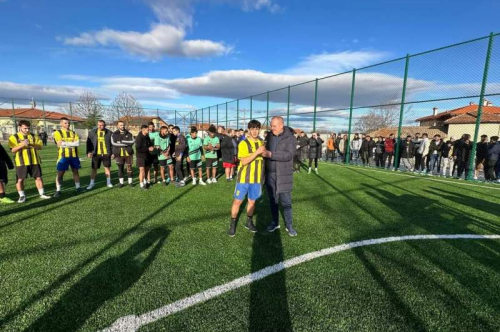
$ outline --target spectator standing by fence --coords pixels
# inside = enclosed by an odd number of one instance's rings
[[[355,133],[354,137],[350,144],[350,146],[352,154],[352,158],[353,162],[357,165],[359,164],[359,159],[360,157],[359,152],[361,148],[362,141],[360,138],[358,133]]]
[[[433,140],[430,142],[429,146],[429,150],[428,154],[430,159],[429,166],[427,173],[432,176],[433,174],[434,169],[437,168],[437,174],[439,174],[441,159],[440,160],[443,143],[441,139],[440,135],[435,135]]]
[[[302,147],[301,151],[301,155],[300,159],[303,163],[308,157],[308,148],[309,140],[307,136],[303,130],[302,132],[301,130],[299,142],[300,140],[300,146]]]
[[[460,140],[455,144],[454,159],[458,166],[457,177],[462,180],[462,175],[465,171],[465,178],[467,178],[469,174],[470,169],[469,168],[469,164],[470,156],[472,148],[472,144],[470,140],[471,136],[468,134],[464,134]]]
[[[454,168],[453,149],[453,141],[449,140],[444,144],[443,145],[441,151],[441,157],[443,162],[442,171],[442,177],[446,177],[446,171],[448,168],[449,177],[451,177],[453,173]]]
[[[382,136],[379,136],[377,139],[376,143],[375,141],[375,163],[376,167],[384,167],[383,156],[384,158],[384,140]]]
[[[327,146],[326,161],[330,160],[328,159],[330,158],[332,162],[334,161],[335,151],[335,133],[332,133],[327,141]]]
[[[414,148],[413,146],[414,144],[412,140],[410,135],[408,135],[405,140],[401,140],[400,147],[400,151],[401,161],[405,168],[405,171],[410,171],[414,170],[412,168],[411,161],[413,158],[413,154]],[[398,164],[398,168],[401,168],[401,164]]]
[[[391,168],[391,164],[394,156],[395,146],[396,142],[394,138],[394,134],[390,134],[388,138],[385,139],[384,144],[383,163],[382,167],[389,169]]]
[[[309,140],[309,165],[308,174],[310,174],[312,169],[312,163],[314,160],[315,170],[316,174],[318,174],[318,158],[320,158],[321,154],[321,149],[323,141],[318,136],[316,132],[312,132],[312,136]]]
[[[363,166],[370,166],[371,159],[373,156],[373,151],[375,147],[375,142],[371,140],[371,138],[368,134],[363,141],[361,145],[360,152]]]
[[[498,162],[500,158],[500,142],[498,142],[499,136],[492,136],[488,145],[487,156],[485,163],[485,179],[488,181],[492,181],[496,180],[500,182],[495,173],[495,167]]]
[[[481,135],[481,140],[477,143],[476,152],[475,168],[474,179],[477,180],[479,175],[480,170],[485,168],[486,160],[488,153],[488,136],[486,135]]]

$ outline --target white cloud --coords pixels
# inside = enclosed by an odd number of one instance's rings
[[[68,102],[77,100],[81,94],[89,89],[84,87],[72,86],[47,86],[35,84],[21,84],[10,82],[0,81],[0,96],[8,98],[21,99],[28,99],[33,98],[36,100],[48,100],[60,102]],[[94,93],[100,98],[105,98],[105,96],[98,93]]]
[[[285,71],[285,73],[299,75],[305,74],[318,75],[325,75],[339,73],[352,70],[354,68],[359,68],[379,62],[386,59],[390,56],[390,53],[378,51],[342,51],[344,52],[318,54],[310,55],[293,67]]]
[[[132,31],[120,31],[109,29],[104,29],[100,31],[91,33],[86,32],[77,37],[65,38],[63,42],[67,45],[92,47],[101,46],[117,46],[131,54],[154,60],[160,59],[164,56],[171,56],[196,58],[217,55],[221,55],[229,52],[232,49],[222,43],[215,42],[208,40],[185,40],[185,31],[179,28],[163,24],[159,24],[153,26],[149,32],[143,33]]]

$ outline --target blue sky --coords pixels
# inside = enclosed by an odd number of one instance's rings
[[[307,79],[347,70],[485,35],[492,31],[499,32],[498,17],[500,2],[493,0],[462,1],[396,0],[371,1],[367,0],[335,1],[233,0],[122,0],[118,1],[28,0],[0,0],[0,97],[48,99],[56,101],[74,101],[82,91],[89,90],[109,101],[122,90],[133,94],[147,106],[188,110],[300,82]],[[474,60],[474,72],[482,70],[480,58],[484,53],[484,42],[480,48],[469,49],[461,57]],[[436,67],[429,73],[415,73],[415,78],[431,79]],[[449,83],[478,83],[476,77],[469,81],[459,79]]]

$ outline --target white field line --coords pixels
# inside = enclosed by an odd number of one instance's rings
[[[364,167],[360,166],[360,167],[340,165],[339,164],[331,163],[321,162],[321,165],[335,166],[340,167],[345,167],[362,170],[383,173],[389,175],[401,176],[408,177],[416,178],[422,180],[446,183],[450,183],[458,185],[478,187],[483,188],[496,190],[500,190],[500,187],[493,187],[486,185],[479,185],[461,182],[455,181],[442,180],[438,179],[421,176],[415,175],[405,174],[399,173],[395,171],[386,171],[370,168],[372,167]]]
[[[102,332],[135,332],[141,327],[209,300],[231,291],[237,289],[294,266],[325,256],[359,247],[394,242],[416,240],[434,240],[443,239],[447,240],[456,239],[500,239],[500,235],[454,234],[456,235],[416,235],[389,237],[352,242],[332,247],[309,253],[289,259],[234,280],[225,284],[214,287],[177,301],[138,316],[134,315],[125,316],[118,319],[109,327],[100,331]]]

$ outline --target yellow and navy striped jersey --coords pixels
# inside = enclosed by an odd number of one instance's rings
[[[22,166],[39,165],[41,162],[39,154],[37,148],[41,149],[43,145],[42,142],[38,136],[30,134],[25,135],[20,132],[10,136],[9,141],[9,147],[12,151],[12,149],[19,146],[24,140],[28,140],[29,145],[22,148],[15,153],[15,166]]]
[[[252,162],[246,165],[242,165],[241,160],[238,169],[238,183],[260,184],[263,183],[264,173],[264,161],[261,155],[256,157]],[[259,138],[255,141],[248,138],[240,142],[238,146],[238,159],[246,158],[256,151],[259,147],[265,144],[263,140]]]
[[[105,134],[106,132],[102,130],[97,130],[97,155],[106,155],[108,154],[105,140]]]
[[[56,143],[61,141],[70,143],[79,142],[79,137],[74,131],[70,130],[61,129],[54,132],[54,138]],[[78,158],[78,147],[58,147],[58,160],[64,158],[69,158],[71,157]]]

